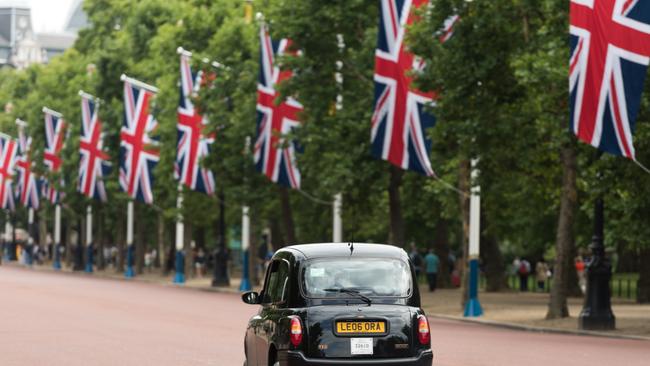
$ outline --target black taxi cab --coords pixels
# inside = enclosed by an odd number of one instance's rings
[[[259,312],[250,319],[245,336],[245,366],[349,365],[418,366],[431,366],[433,357],[428,320],[420,306],[420,297],[414,269],[403,249],[391,245],[351,243],[326,243],[289,246],[277,251],[268,266],[263,289],[260,293],[248,292],[242,295],[243,302],[260,306]]]

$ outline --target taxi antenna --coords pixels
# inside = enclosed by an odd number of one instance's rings
[[[350,256],[352,255],[354,250],[354,246],[353,242],[349,242],[348,245],[348,246],[350,250]]]

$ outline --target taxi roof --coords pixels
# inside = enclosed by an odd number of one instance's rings
[[[372,257],[399,258],[406,259],[409,257],[402,248],[396,246],[383,244],[361,243],[352,242],[352,243],[345,242],[343,243],[319,243],[294,245],[283,248],[281,251],[288,250],[302,254],[307,259],[323,257]],[[353,247],[352,255],[350,250]]]

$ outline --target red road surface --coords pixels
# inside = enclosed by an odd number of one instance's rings
[[[100,279],[89,276],[38,272],[12,267],[0,266],[0,366],[59,365],[216,365],[220,366],[241,365],[243,360],[242,338],[247,320],[257,309],[242,303],[238,295],[214,293],[134,282]],[[650,342],[565,335],[539,334],[450,321],[431,319],[432,341],[436,355],[434,365],[491,366],[607,365],[620,366],[650,365]]]

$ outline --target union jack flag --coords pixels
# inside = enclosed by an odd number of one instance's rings
[[[32,171],[31,150],[32,139],[25,132],[26,123],[22,121],[17,120],[19,134],[17,155],[16,166],[18,174],[18,180],[16,196],[24,207],[38,209],[39,207],[39,182]]]
[[[285,141],[284,137],[300,124],[298,113],[302,111],[304,107],[291,96],[277,104],[280,94],[275,87],[292,76],[294,72],[285,70],[281,71],[279,66],[275,62],[275,58],[287,54],[298,54],[290,50],[292,42],[288,39],[282,39],[278,42],[273,42],[265,25],[260,30],[261,51],[260,56],[260,75],[257,89],[258,93],[257,106],[257,137],[254,148],[254,156],[257,170],[267,176],[272,181],[296,189],[300,189],[301,176],[296,164],[295,154],[298,149],[297,141]]]
[[[12,186],[13,177],[15,173],[14,168],[17,150],[17,142],[8,136],[0,133],[0,208],[14,211],[15,206],[13,197]]]
[[[152,147],[158,143],[150,136],[159,125],[150,110],[150,103],[156,91],[149,87],[145,87],[140,83],[132,79],[124,77],[124,90],[125,116],[123,126],[121,130],[120,159],[120,186],[130,197],[149,204],[153,203],[153,189],[154,180],[153,171],[159,160],[159,151]]]
[[[64,144],[66,124],[60,113],[44,108],[43,110],[45,118],[45,132],[44,163],[50,172],[54,174],[58,173],[61,167],[62,161],[60,154]],[[51,204],[57,204],[60,199],[60,193],[58,189],[46,179],[42,179],[43,189],[43,194]],[[63,184],[63,179],[60,183]]]
[[[178,109],[178,120],[177,129],[178,133],[177,144],[177,155],[175,167],[175,177],[183,184],[193,190],[211,195],[215,193],[215,182],[212,170],[201,167],[201,160],[208,156],[211,150],[210,145],[215,142],[214,135],[208,135],[204,134],[208,121],[193,104],[191,98],[198,93],[201,86],[204,82],[204,74],[200,71],[193,75],[190,64],[190,55],[182,54],[180,58],[181,84],[180,89],[180,101]]]
[[[103,149],[103,144],[102,123],[98,115],[98,110],[99,104],[95,102],[93,97],[84,93],[80,93],[81,97],[82,124],[79,150],[80,156],[79,176],[77,184],[78,191],[84,195],[90,198],[98,199],[103,202],[107,202],[107,196],[103,178],[107,176],[110,172],[110,167],[109,156]]]
[[[635,159],[635,153],[632,139],[646,72],[650,59],[650,0],[572,0],[570,10],[570,44],[571,48],[570,73],[571,130],[580,140],[609,153]]]
[[[402,1],[382,0],[381,5],[378,41],[375,57],[375,98],[371,132],[372,153],[377,158],[385,160],[403,169],[413,170],[429,176],[435,175],[429,159],[431,143],[425,132],[426,128],[433,127],[436,121],[434,116],[424,111],[425,106],[432,103],[435,97],[434,92],[423,93],[412,86],[412,72],[421,71],[425,66],[422,60],[406,50],[404,43],[406,29],[413,21],[413,10],[427,3],[429,0],[406,0]],[[453,23],[451,22],[445,34],[449,34]]]

